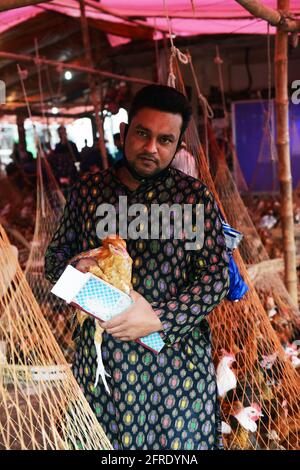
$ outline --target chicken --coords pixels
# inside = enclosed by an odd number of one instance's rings
[[[222,415],[223,413],[225,404],[225,409],[226,421],[222,421],[222,433],[225,446],[232,450],[261,449],[258,443],[257,435],[253,433],[256,426],[254,420],[257,420],[261,414],[261,407],[256,403],[250,405],[252,406],[245,407],[239,400],[232,403],[223,403],[222,408]]]
[[[266,308],[268,315],[270,319],[274,317],[278,312],[278,308],[275,303],[274,298],[270,296],[268,296],[266,300]]]
[[[7,261],[9,256],[13,259],[14,263],[6,261],[7,265],[6,270],[2,273],[3,277],[3,281],[0,286],[0,298],[5,295],[9,288],[11,288],[17,272],[18,254],[18,250],[16,246],[12,245],[8,245],[7,247],[0,249],[0,258]]]
[[[275,394],[274,394],[276,386],[274,385],[275,384],[269,383],[269,379],[267,373],[266,376],[260,371],[255,372],[255,377],[257,381],[258,386],[260,389],[260,398],[264,404],[266,404],[272,402],[275,398]]]
[[[297,349],[297,345],[295,343],[291,344],[288,343],[284,348],[287,358],[289,358],[294,368],[298,368],[300,365],[300,360],[298,356],[300,351]]]
[[[267,356],[262,355],[262,359],[260,362],[261,367],[264,369],[271,369],[275,362],[278,356],[278,352],[276,352],[272,354]]]
[[[232,429],[230,425],[223,421],[222,420],[221,426],[221,430],[222,434],[230,434],[232,431]]]
[[[269,439],[269,441],[268,446],[270,450],[286,450],[286,448],[281,445],[280,444],[280,438],[276,431],[272,430],[265,436]]]
[[[71,261],[78,261],[85,258],[94,258],[99,266],[92,266],[89,270],[91,273],[109,283],[129,295],[132,286],[131,282],[132,272],[132,260],[126,249],[126,243],[120,236],[110,236],[102,241],[102,246],[93,250],[79,254]],[[94,386],[96,388],[100,375],[108,393],[110,392],[105,376],[110,376],[105,370],[103,363],[101,351],[102,337],[103,329],[95,318],[95,331],[94,340],[97,356],[97,368]],[[80,311],[77,315],[78,321],[81,326],[88,316]]]
[[[289,414],[289,405],[287,400],[282,396],[281,400],[277,404],[276,409],[272,410],[273,415],[272,424],[268,437],[272,440],[277,442],[279,445],[279,443],[285,447],[288,445],[289,439],[289,434],[291,431],[291,425],[294,420]]]
[[[82,253],[73,258],[72,261],[78,261],[85,258],[93,258],[97,262],[98,266],[92,266],[89,271],[119,289],[128,294],[132,287],[131,281],[132,273],[132,260],[126,249],[126,242],[118,236],[110,236],[102,241],[102,246],[98,248]]]
[[[231,448],[233,450],[244,450],[251,449],[251,444],[249,438],[249,432],[239,425],[232,439]]]
[[[251,406],[245,407],[243,407],[239,410],[233,415],[235,418],[239,423],[246,431],[255,432],[256,432],[257,428],[257,426],[256,421],[260,419],[259,418],[263,416],[260,405],[256,403],[252,403]]]
[[[216,375],[217,377],[217,384],[218,392],[220,397],[224,397],[227,393],[229,391],[236,388],[237,382],[236,376],[230,367],[235,361],[235,355],[228,353],[223,349],[223,355],[217,367]]]

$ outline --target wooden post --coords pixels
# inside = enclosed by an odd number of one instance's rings
[[[48,3],[52,0],[2,0],[0,4],[0,12],[23,7],[31,5],[35,5],[41,3]]]
[[[97,138],[97,127],[94,116],[92,114],[90,117],[92,127],[93,139],[93,146]]]
[[[19,140],[19,149],[25,151],[26,151],[26,137],[24,125],[25,117],[23,114],[18,113],[17,116],[17,124]]]
[[[71,62],[64,62],[46,59],[42,57],[39,58],[39,63],[55,67],[55,68],[59,67],[63,69],[79,71],[84,73],[88,73],[102,77],[113,78],[117,80],[135,83],[146,85],[155,84],[156,82],[140,78],[123,75],[118,74],[102,70],[98,68],[96,69],[91,67],[75,64]],[[21,54],[17,54],[9,52],[0,51],[0,59],[19,62],[36,62],[36,58],[33,56]]]
[[[276,101],[277,142],[279,169],[279,177],[281,200],[281,221],[283,237],[283,244],[285,272],[285,281],[287,289],[296,305],[298,304],[297,289],[296,255],[295,242],[293,208],[293,197],[289,142],[289,130],[288,111],[289,107],[288,96],[288,33],[277,27],[275,47],[275,79]],[[288,11],[289,7],[289,0],[277,0],[277,8],[281,11]]]
[[[274,26],[279,26],[282,30],[286,31],[295,32],[300,31],[300,21],[291,17],[291,15],[287,15],[283,16],[282,13],[288,13],[288,8],[284,8],[284,10],[278,8],[276,10],[265,5],[263,1],[259,0],[235,0],[248,11],[255,17],[264,19],[270,24]],[[286,2],[281,2],[283,4]]]
[[[95,78],[92,74],[88,74],[89,87],[90,89],[92,103],[94,107],[95,111],[95,118],[97,126],[99,137],[99,148],[102,158],[103,166],[104,170],[108,168],[108,161],[104,137],[103,124],[102,119],[100,115],[101,112],[100,97],[95,79]],[[79,0],[80,5],[81,17],[81,24],[83,40],[87,61],[89,67],[94,68],[90,42],[90,38],[89,33],[87,19],[85,13],[85,5],[84,0]]]

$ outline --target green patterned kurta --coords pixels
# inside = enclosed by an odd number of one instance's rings
[[[160,316],[164,329],[161,335],[166,343],[163,350],[157,355],[135,342],[126,342],[116,339],[104,331],[103,338],[103,363],[111,378],[107,379],[111,392],[109,397],[100,379],[97,388],[93,387],[97,365],[94,341],[94,320],[88,318],[80,331],[77,327],[76,354],[73,369],[75,376],[91,406],[115,449],[217,449],[221,444],[219,409],[214,366],[211,357],[210,330],[205,316],[225,297],[228,290],[228,259],[218,211],[211,194],[201,182],[175,169],[169,169],[154,180],[141,185],[137,190],[131,191],[117,179],[113,168],[97,174],[84,176],[74,187],[69,197],[61,223],[46,253],[46,276],[52,283],[56,281],[72,257],[80,252],[97,247],[101,243],[96,234],[97,217],[96,210],[101,203],[111,203],[117,208],[119,196],[128,196],[128,204],[141,203],[147,206],[149,214],[151,204],[188,204],[203,203],[205,208],[205,235],[203,248],[197,251],[186,251],[184,240],[169,239],[151,240],[127,240],[127,249],[133,260],[133,287],[147,299]]]

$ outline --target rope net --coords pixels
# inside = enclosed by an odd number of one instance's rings
[[[13,244],[17,246],[18,250],[19,260],[21,267],[25,268],[30,249],[29,241],[33,235],[32,209],[35,205],[33,199],[26,189],[21,192],[19,188],[4,174],[0,173],[0,222],[5,229]],[[13,193],[13,199],[11,196]]]
[[[211,128],[209,132],[211,147],[211,160],[214,162],[216,170],[214,181],[217,193],[221,201],[228,221],[231,225],[244,234],[244,237],[239,246],[239,250],[243,260],[250,267],[249,272],[251,278],[262,303],[269,316],[271,324],[277,333],[284,347],[300,336],[300,317],[298,308],[293,302],[279,274],[274,269],[267,252],[245,206],[226,163],[224,155],[218,147]],[[271,269],[267,269],[270,262]]]
[[[227,449],[300,449],[300,405],[299,390],[300,380],[296,370],[298,353],[296,345],[290,345],[284,350],[249,276],[240,253],[236,250],[234,258],[244,279],[249,286],[249,290],[242,300],[235,302],[225,301],[211,313],[209,317],[212,333],[213,355],[216,368],[218,389],[220,398],[224,444]],[[237,229],[241,228],[237,222],[240,217],[243,227],[248,225],[245,221],[246,213],[244,206],[242,211],[237,199],[237,189],[229,191],[232,180],[221,180],[221,169],[215,180],[222,196],[219,195],[211,177],[206,157],[201,147],[195,123],[193,120],[185,135],[186,151],[195,157],[200,180],[205,183],[214,195],[219,206],[224,215],[228,213],[228,221]],[[248,258],[254,252],[258,259],[265,259],[263,247],[257,241],[257,234],[250,230],[243,234],[249,249]],[[185,93],[183,79],[177,62],[176,73],[176,88]],[[220,190],[227,191],[233,195],[228,202]],[[298,324],[294,315],[293,320]],[[245,253],[241,247],[241,253]]]
[[[110,444],[96,418],[83,395],[35,299],[17,260],[17,249],[10,244],[4,229],[0,225],[0,391],[0,449],[32,449],[112,449]]]
[[[72,337],[72,318],[75,311],[73,307],[67,304],[62,300],[50,293],[52,286],[47,280],[44,275],[44,260],[45,252],[59,223],[59,221],[62,215],[65,202],[64,196],[58,186],[49,164],[45,158],[38,157],[37,172],[37,197],[35,229],[25,273],[28,282],[44,316],[47,320],[54,335],[67,360],[71,363],[74,351]]]

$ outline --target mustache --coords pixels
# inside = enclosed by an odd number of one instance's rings
[[[144,152],[140,154],[139,153],[138,158],[146,158],[155,162],[156,162],[159,160],[156,158],[151,154]]]

